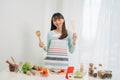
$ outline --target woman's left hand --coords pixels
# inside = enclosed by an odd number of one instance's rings
[[[75,45],[77,38],[77,34],[75,33],[73,33],[73,44]]]

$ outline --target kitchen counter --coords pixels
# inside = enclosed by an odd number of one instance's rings
[[[17,72],[19,73],[11,72],[8,71],[10,70],[3,70],[5,71],[1,71],[0,74],[0,80],[66,80],[65,77],[65,73],[58,74],[54,73],[52,73],[50,72],[48,77],[39,76],[41,75],[38,73],[35,75],[28,75],[21,73]],[[90,77],[86,74],[83,78],[77,78],[79,79],[75,78],[71,80],[113,80],[111,79],[102,79]]]

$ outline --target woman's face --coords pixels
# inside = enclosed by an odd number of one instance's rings
[[[58,28],[62,28],[63,23],[64,21],[65,20],[61,18],[59,19],[54,19],[53,17],[53,22],[54,26],[56,26]]]

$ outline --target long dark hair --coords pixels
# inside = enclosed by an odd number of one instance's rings
[[[63,15],[60,13],[54,13],[51,20],[51,30],[54,30],[58,28],[53,24],[53,18],[56,19],[64,19]],[[67,37],[68,35],[65,24],[65,22],[64,20],[62,27],[62,33],[60,37],[59,38],[59,39],[63,39]]]

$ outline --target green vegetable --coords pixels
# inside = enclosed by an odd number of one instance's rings
[[[25,73],[28,71],[31,71],[32,67],[30,63],[29,62],[25,62],[22,67],[22,72]]]
[[[74,78],[82,78],[83,76],[83,72],[77,71],[74,73]]]

